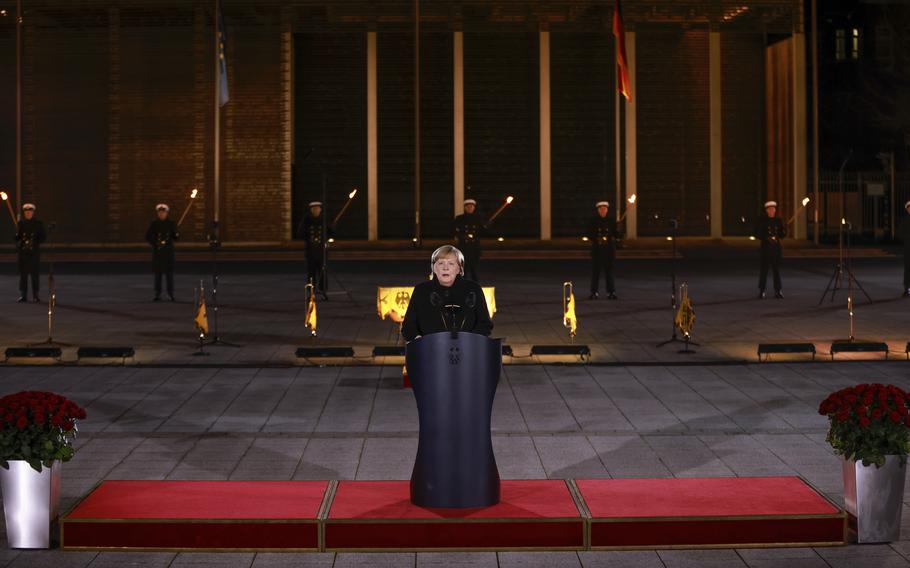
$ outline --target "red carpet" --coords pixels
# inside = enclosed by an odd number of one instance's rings
[[[105,481],[61,521],[61,548],[107,549],[111,548],[225,550],[257,549],[296,550],[316,550],[320,549],[318,515],[328,485],[325,481],[299,482],[158,481]]]
[[[426,509],[410,504],[408,481],[340,481],[324,528],[326,550],[333,550],[524,549],[582,549],[585,545],[585,525],[565,482],[561,480],[502,480],[501,501],[498,505],[483,509]]]
[[[425,509],[409,503],[409,481],[347,481],[335,482],[105,481],[60,522],[63,549],[231,550],[328,551],[523,550],[569,550],[615,548],[723,547],[843,544],[846,526],[845,513],[796,476],[763,478],[631,479],[563,480],[503,480],[501,503],[485,509]]]
[[[810,545],[844,543],[845,519],[843,512],[798,477],[736,478],[613,479],[575,481],[591,515],[590,542],[592,548],[695,546]]]

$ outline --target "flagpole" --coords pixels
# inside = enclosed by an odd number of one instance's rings
[[[21,0],[17,0],[16,29],[16,186],[15,195],[17,204],[22,204],[22,26],[23,20]]]
[[[415,166],[414,175],[414,208],[415,212],[414,225],[414,235],[415,243],[419,246],[422,238],[421,231],[421,200],[420,189],[421,183],[420,122],[420,0],[414,0],[414,83],[413,87],[414,103],[414,134],[415,138],[414,157]]]
[[[215,0],[215,9],[213,18],[214,42],[214,73],[213,77],[214,97],[214,164],[213,187],[214,203],[213,226],[216,239],[218,239],[220,214],[220,80],[220,51],[219,26],[220,0]]]
[[[616,157],[615,168],[615,181],[616,185],[615,194],[615,209],[618,222],[621,222],[620,212],[622,176],[622,158],[621,123],[621,99],[619,90],[614,87],[615,103],[615,153]],[[614,64],[617,74],[619,70],[618,67]]]

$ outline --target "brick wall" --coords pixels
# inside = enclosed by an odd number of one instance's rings
[[[194,187],[201,191],[182,228],[183,240],[205,241],[214,210],[213,163],[213,15],[210,2],[186,2],[157,9],[146,4],[88,7],[73,4],[39,5],[27,13],[24,40],[24,195],[38,203],[40,217],[58,223],[57,239],[70,242],[125,243],[141,241],[158,202],[170,203],[174,219],[180,216]],[[232,23],[231,6],[226,9],[231,103],[222,109],[222,148],[221,195],[222,239],[237,241],[280,241],[290,238],[291,86],[291,35],[288,26],[282,26],[278,9],[273,6],[264,21]],[[0,41],[11,44],[0,56],[0,84],[0,102],[5,110],[0,115],[0,127],[11,136],[0,143],[0,184],[14,186],[14,59],[14,30],[1,29]]]
[[[300,33],[295,37],[295,97],[294,120],[295,138],[294,223],[296,228],[310,201],[322,199],[321,169],[325,171],[327,182],[327,205],[330,212],[340,210],[352,187],[358,187],[361,191],[337,229],[339,237],[367,238],[366,163],[366,33]]]
[[[757,216],[762,213],[765,178],[764,157],[765,140],[764,133],[764,38],[762,34],[746,33],[721,34],[722,143],[723,222],[724,235],[751,235]]]
[[[289,51],[282,48],[282,29],[263,26],[249,29],[229,28],[228,48],[231,52],[228,71],[231,89],[231,102],[224,107],[223,166],[224,178],[222,209],[226,223],[224,239],[238,241],[256,241],[285,240],[291,238],[290,215],[290,122],[285,116],[288,103],[284,95],[291,85],[284,83],[283,65],[290,65]]]
[[[25,26],[24,39],[23,78],[23,201],[34,201],[38,207],[37,215],[47,223],[56,223],[57,228],[50,238],[55,241],[100,241],[105,237],[108,166],[107,162],[108,106],[107,88],[108,58],[107,10],[85,10],[79,13],[59,15],[68,25],[63,27]]]
[[[184,240],[205,240],[214,211],[213,164],[214,121],[213,8],[211,0],[165,1],[36,0],[27,4],[24,44],[24,198],[38,202],[41,218],[59,223],[57,240],[75,242],[127,243],[140,241],[157,202],[169,202],[178,217],[193,186],[202,192],[183,228]],[[328,209],[338,211],[353,186],[363,191],[338,229],[340,237],[366,238],[366,31],[378,31],[379,161],[379,235],[384,238],[409,237],[413,229],[412,39],[408,17],[411,3],[377,4],[224,0],[231,101],[221,112],[221,217],[225,241],[287,241],[308,201],[322,197],[318,162],[328,173]],[[497,222],[497,232],[509,237],[539,235],[538,24],[533,7],[550,6],[559,17],[562,4],[514,3],[505,13],[489,4],[426,3],[422,44],[422,217],[425,237],[447,236],[452,212],[452,28],[464,30],[465,128],[465,183],[488,215],[508,193],[518,202]],[[709,226],[708,83],[707,28],[631,21],[637,34],[639,234],[664,234],[665,225],[647,222],[654,213],[681,218],[683,234],[707,234]],[[566,19],[551,21],[553,236],[576,236],[576,222],[589,216],[594,199],[615,196],[613,40],[609,32],[609,6],[588,10],[565,9]],[[739,218],[761,200],[766,181],[762,141],[774,115],[764,116],[763,36],[744,21],[722,36],[724,232],[736,235],[744,230]],[[0,23],[0,187],[15,188],[15,25],[12,17]],[[650,17],[630,5],[630,20]]]
[[[0,22],[0,187],[11,194],[15,192],[15,128],[16,124],[15,111],[16,96],[15,91],[15,28],[12,21]],[[4,237],[12,227],[8,214],[0,210],[0,239],[6,240],[9,236]],[[13,20],[10,16],[6,20]],[[0,207],[6,207],[0,203]]]
[[[506,195],[515,195],[515,204],[496,221],[496,234],[508,237],[536,237],[540,236],[539,223],[539,68],[538,33],[511,29],[500,33],[464,33],[464,116],[465,146],[465,195],[478,199],[478,212],[487,217],[501,204]]]
[[[615,83],[613,37],[608,29],[599,32],[573,33],[551,30],[550,38],[551,52],[552,194],[552,231],[554,236],[580,237],[588,218],[594,215],[596,202],[602,199],[615,203]]]

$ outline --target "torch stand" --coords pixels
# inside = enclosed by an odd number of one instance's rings
[[[219,277],[218,266],[218,250],[221,245],[219,238],[219,221],[213,221],[213,230],[210,236],[210,248],[212,252],[212,299],[213,321],[211,338],[208,342],[209,345],[239,348],[241,345],[222,340],[219,334],[218,320],[219,306],[217,295]]]
[[[40,346],[44,345],[52,347],[68,347],[72,344],[58,342],[53,339],[53,326],[54,312],[56,305],[55,282],[53,267],[53,257],[51,254],[48,263],[48,298],[47,303],[48,309],[47,314],[48,336],[46,340],[39,343],[29,344],[29,346]],[[48,224],[48,241],[50,241],[50,236],[57,225],[53,222]]]
[[[677,330],[675,320],[675,316],[677,308],[676,267],[677,247],[677,241],[678,223],[677,219],[670,219],[671,237],[671,311],[672,335],[670,339],[656,344],[656,347],[662,347],[669,344],[676,343],[684,343],[687,351],[689,345],[698,345],[698,343],[689,341],[688,335],[685,339],[680,339],[677,335]]]

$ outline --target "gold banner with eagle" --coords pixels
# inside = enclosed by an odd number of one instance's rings
[[[380,319],[384,319],[388,318],[395,322],[400,324],[403,320],[409,304],[414,286],[409,287],[378,287],[377,292],[377,312]],[[496,311],[495,294],[495,287],[482,287],[491,320]]]
[[[679,306],[674,321],[677,328],[688,338],[691,334],[696,318],[695,311],[688,293],[688,287],[687,283],[683,283],[680,287],[680,297]]]

